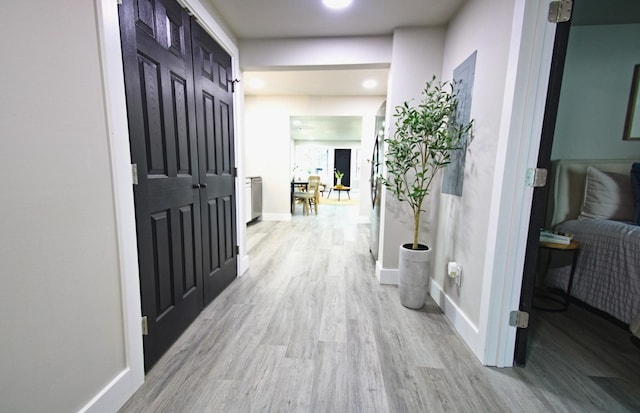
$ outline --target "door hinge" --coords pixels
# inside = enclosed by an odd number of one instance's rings
[[[135,163],[131,165],[132,171],[132,179],[133,185],[138,185],[138,176],[137,163],[136,165]]]
[[[541,168],[528,168],[527,171],[525,185],[532,187],[544,187],[546,184],[548,174],[547,169]]]
[[[239,168],[235,167],[233,169],[233,176],[234,178],[238,177],[238,169]]]
[[[142,331],[142,335],[145,336],[149,334],[148,331],[148,320],[147,316],[143,316],[141,320]]]
[[[236,255],[239,255],[240,254],[240,250],[239,245],[236,245],[235,248]]]
[[[553,1],[549,4],[549,8],[548,21],[552,23],[561,23],[569,21],[571,19],[572,9],[572,0],[564,0],[562,1]]]
[[[236,90],[235,87],[236,83],[238,83],[241,81],[238,79],[234,79],[231,81],[232,87],[232,92],[233,94]]]
[[[527,328],[529,320],[529,313],[521,311],[511,311],[510,314],[509,325],[520,328]]]

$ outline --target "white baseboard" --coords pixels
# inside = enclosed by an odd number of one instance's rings
[[[281,214],[267,213],[263,213],[261,219],[264,221],[290,221],[292,218],[291,214]]]
[[[430,295],[443,311],[445,315],[455,329],[465,342],[471,349],[479,360],[482,360],[482,355],[479,354],[481,345],[481,339],[478,328],[466,315],[458,306],[443,290],[432,278],[430,284]]]
[[[130,368],[126,368],[117,376],[90,401],[78,411],[81,413],[110,413],[127,403],[126,402],[142,384]]]
[[[376,262],[376,275],[380,284],[389,285],[398,285],[398,269],[386,269],[382,268],[379,259]]]
[[[239,277],[243,275],[248,271],[249,267],[249,257],[248,255],[244,255],[240,261],[240,266],[238,275]]]

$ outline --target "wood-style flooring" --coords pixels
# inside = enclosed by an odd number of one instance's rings
[[[396,287],[378,285],[374,272],[374,263],[369,252],[369,225],[357,224],[356,207],[321,206],[318,216],[294,216],[292,222],[259,222],[248,227],[249,270],[209,305],[146,377],[146,381],[120,412],[529,412],[640,412],[640,350],[630,343],[630,334],[574,305],[565,313],[533,313],[529,359],[526,368],[499,369],[482,366],[451,326],[432,299],[420,312],[400,306]]]

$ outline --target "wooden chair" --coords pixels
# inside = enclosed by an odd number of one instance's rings
[[[295,191],[293,197],[294,195],[294,202],[298,200],[302,201],[303,205],[303,212],[306,216],[310,214],[310,210],[314,210],[317,216],[318,212],[319,194],[320,176],[310,176],[308,181],[307,190],[305,191]]]

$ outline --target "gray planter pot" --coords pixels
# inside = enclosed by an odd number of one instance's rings
[[[423,308],[428,291],[428,286],[430,271],[431,250],[427,246],[419,245],[422,249],[416,250],[411,249],[411,243],[400,246],[398,284],[400,301],[403,306],[413,309],[418,309]]]

